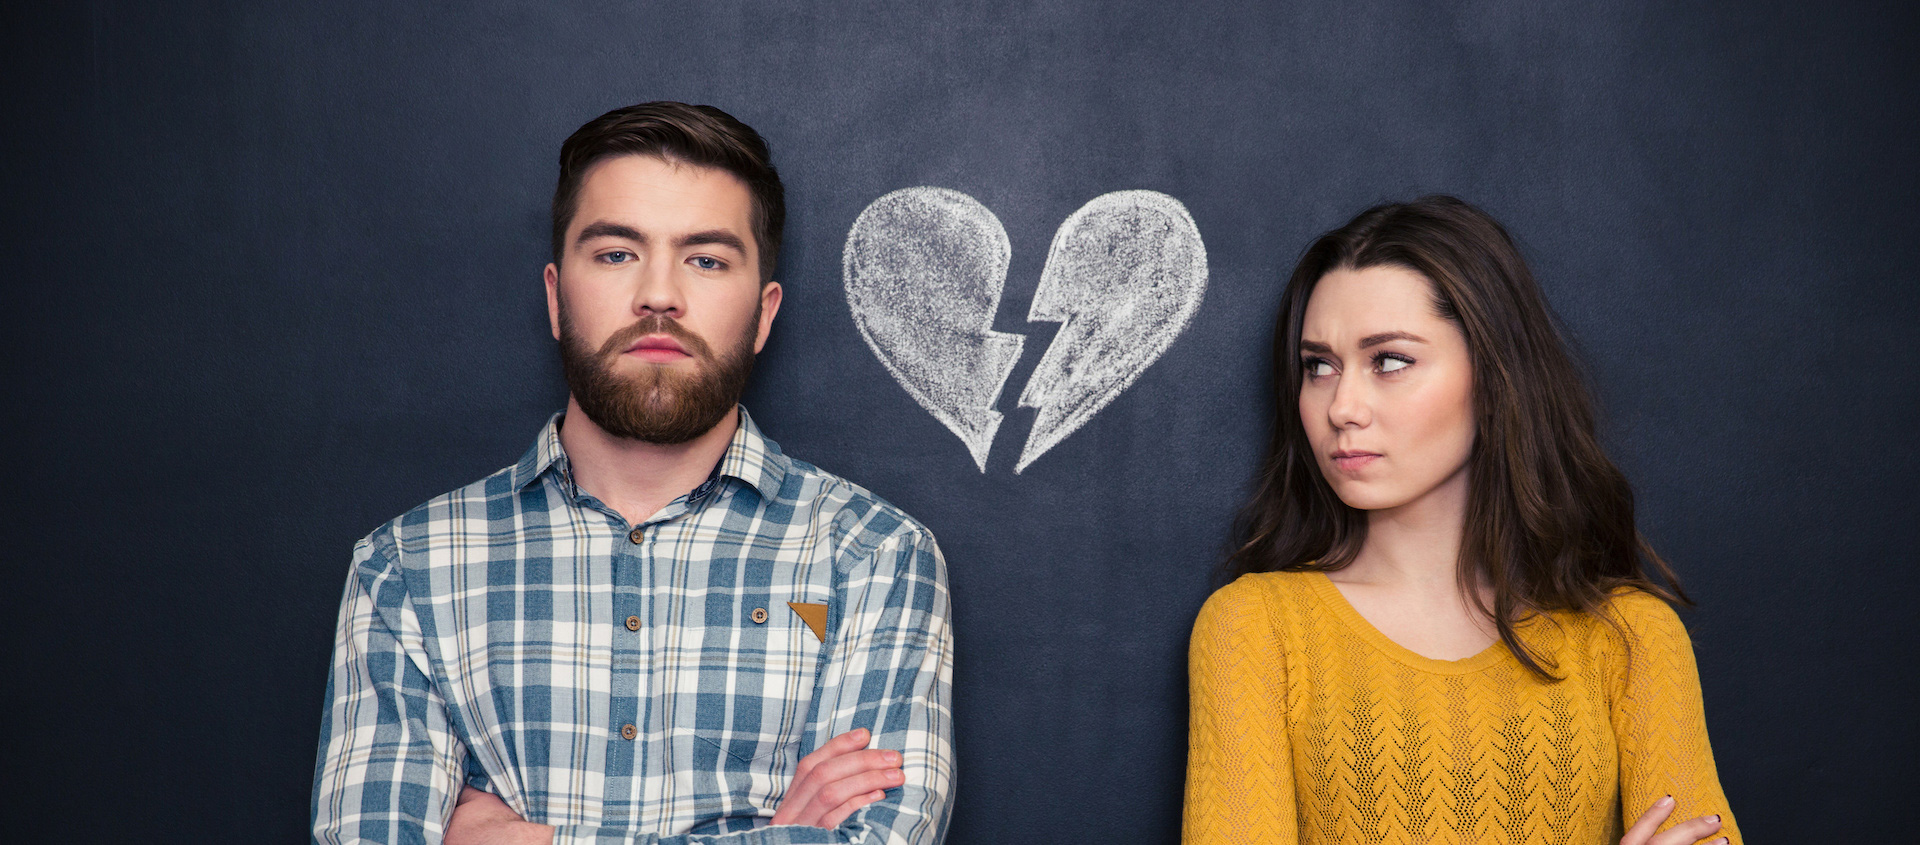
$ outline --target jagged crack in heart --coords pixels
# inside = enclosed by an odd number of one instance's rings
[[[1134,383],[1182,334],[1203,301],[1209,269],[1200,232],[1187,210],[1177,199],[1159,192],[1131,189],[1098,196],[1071,215],[1056,233],[1027,319],[1063,323],[1028,382],[1018,404],[1040,411],[1014,470],[1018,473],[1079,428]]]
[[[992,331],[1010,263],[1010,240],[996,215],[965,193],[936,187],[913,187],[883,195],[862,211],[850,231],[844,252],[844,282],[855,323],[871,350],[912,398],[962,440],[982,473],[1003,415],[994,408],[1023,347],[1023,335]],[[1135,190],[1103,194],[1074,212],[1056,232],[1027,320],[1062,324],[1020,396],[1019,405],[1040,411],[1014,471],[1018,473],[1089,420],[1130,386],[1185,330],[1204,297],[1208,266],[1199,231],[1184,206],[1167,194]]]

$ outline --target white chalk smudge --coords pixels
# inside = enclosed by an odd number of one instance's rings
[[[1204,246],[1196,224],[1180,201],[1160,192],[1135,190],[1107,193],[1082,206],[1057,230],[1027,319],[1063,323],[1025,387],[1018,404],[1040,411],[1014,471],[1018,473],[1085,423],[1140,377],[1187,327],[1205,295],[1208,270]]]
[[[961,439],[983,474],[991,444],[1004,415],[993,408],[1023,348],[1023,336],[992,331],[1010,261],[1010,243],[1002,224],[990,210],[964,193],[936,187],[912,187],[885,194],[863,210],[850,230],[843,255],[844,286],[856,325],[872,351],[914,399]]]

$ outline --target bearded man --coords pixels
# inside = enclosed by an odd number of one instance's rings
[[[782,186],[760,135],[717,108],[662,102],[617,109],[583,126],[563,144],[545,284],[551,331],[558,342],[571,397],[515,465],[404,513],[357,544],[342,604],[311,807],[315,842],[934,843],[942,837],[951,802],[950,625],[943,559],[929,531],[868,491],[788,456],[761,433],[737,402],[782,301],[773,273],[784,213]]]

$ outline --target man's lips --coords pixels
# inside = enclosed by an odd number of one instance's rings
[[[656,334],[641,338],[626,350],[626,354],[634,355],[646,361],[657,363],[667,363],[691,357],[682,345],[668,335]]]
[[[1343,471],[1350,472],[1356,471],[1370,464],[1382,456],[1378,453],[1355,450],[1340,450],[1333,452],[1330,456],[1337,468]]]

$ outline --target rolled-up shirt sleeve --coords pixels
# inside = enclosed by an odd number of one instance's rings
[[[316,843],[439,843],[465,776],[466,750],[449,724],[448,707],[429,678],[421,629],[407,596],[406,584],[389,557],[364,540],[356,548],[339,615],[311,802],[312,836]]]

